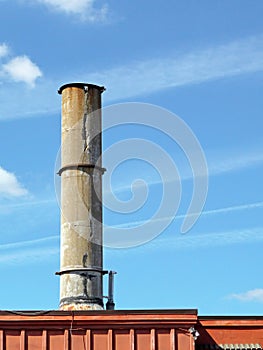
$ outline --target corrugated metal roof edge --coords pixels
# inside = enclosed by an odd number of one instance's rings
[[[208,315],[210,316],[203,315],[199,315],[198,314],[198,309],[127,309],[119,309],[117,310],[89,310],[91,311],[79,310],[73,311],[75,315],[115,315],[122,314],[133,315],[140,314],[138,315],[157,314],[164,314],[193,315],[197,315],[199,321],[222,320],[263,320],[263,315],[226,315],[228,316],[220,315]],[[51,316],[70,315],[72,314],[72,311],[53,310],[0,310],[0,315],[16,314],[23,315],[27,316],[42,315],[46,314]]]
[[[245,320],[262,319],[263,321],[263,315],[227,315],[229,316],[220,315],[210,316],[212,315],[206,316],[199,315],[198,318],[200,321],[213,320],[241,320],[241,319]]]
[[[164,315],[168,314],[183,315],[198,315],[198,309],[152,309],[146,310],[148,309],[142,309],[144,310],[138,309],[140,310],[94,310],[90,311],[80,310],[73,311],[51,310],[0,310],[0,316],[14,314],[28,316],[39,316],[44,315],[57,316],[61,316],[72,315],[73,312],[75,316],[76,315],[136,315],[136,314],[140,315],[159,314]]]
[[[197,310],[177,310],[121,310],[107,311],[103,310],[99,311],[59,311],[55,310],[45,311],[10,311],[4,310],[0,311],[0,328],[9,329],[25,328],[36,329],[40,327],[47,329],[58,329],[71,327],[72,323],[81,327],[87,324],[93,328],[114,328],[119,327],[126,328],[135,327],[151,327],[155,328],[161,324],[166,327],[190,327],[197,324]]]

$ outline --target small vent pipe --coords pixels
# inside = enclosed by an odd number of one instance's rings
[[[114,296],[114,275],[117,273],[113,271],[109,271],[108,282],[108,300],[106,304],[106,309],[109,310],[113,310],[115,309]]]

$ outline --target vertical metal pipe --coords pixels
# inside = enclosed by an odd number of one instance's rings
[[[106,304],[106,309],[109,310],[113,310],[115,309],[114,296],[114,274],[116,274],[117,273],[113,271],[109,271],[109,275],[108,290],[108,300]]]
[[[113,297],[114,281],[114,273],[115,272],[111,271],[109,273],[109,285],[108,292],[109,298],[112,302],[114,300]]]
[[[102,146],[101,133],[101,94],[105,88],[96,85],[79,83],[65,84],[58,91],[62,96],[62,130],[61,153],[61,168],[59,172],[61,179],[61,269],[58,273],[61,277],[60,286],[60,310],[94,310],[103,308],[102,279],[103,273],[102,250],[102,175],[104,170],[101,166],[101,150]]]

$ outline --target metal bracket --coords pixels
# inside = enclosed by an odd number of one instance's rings
[[[75,164],[70,164],[63,167],[57,172],[57,173],[60,177],[62,173],[67,170],[82,170],[82,171],[86,169],[95,169],[99,171],[100,171],[103,175],[106,170],[105,168],[94,165],[92,164],[79,163]]]
[[[59,275],[60,276],[64,274],[77,273],[83,273],[94,272],[101,273],[103,275],[108,274],[108,271],[103,270],[96,268],[87,268],[83,267],[85,268],[72,268],[60,271],[55,273],[55,275]]]

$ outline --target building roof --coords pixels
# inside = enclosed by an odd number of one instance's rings
[[[99,350],[103,349],[112,350],[185,350],[242,350],[262,350],[263,338],[263,317],[219,317],[199,318],[196,309],[177,310],[126,310],[62,311],[0,311],[0,350],[66,350]]]

